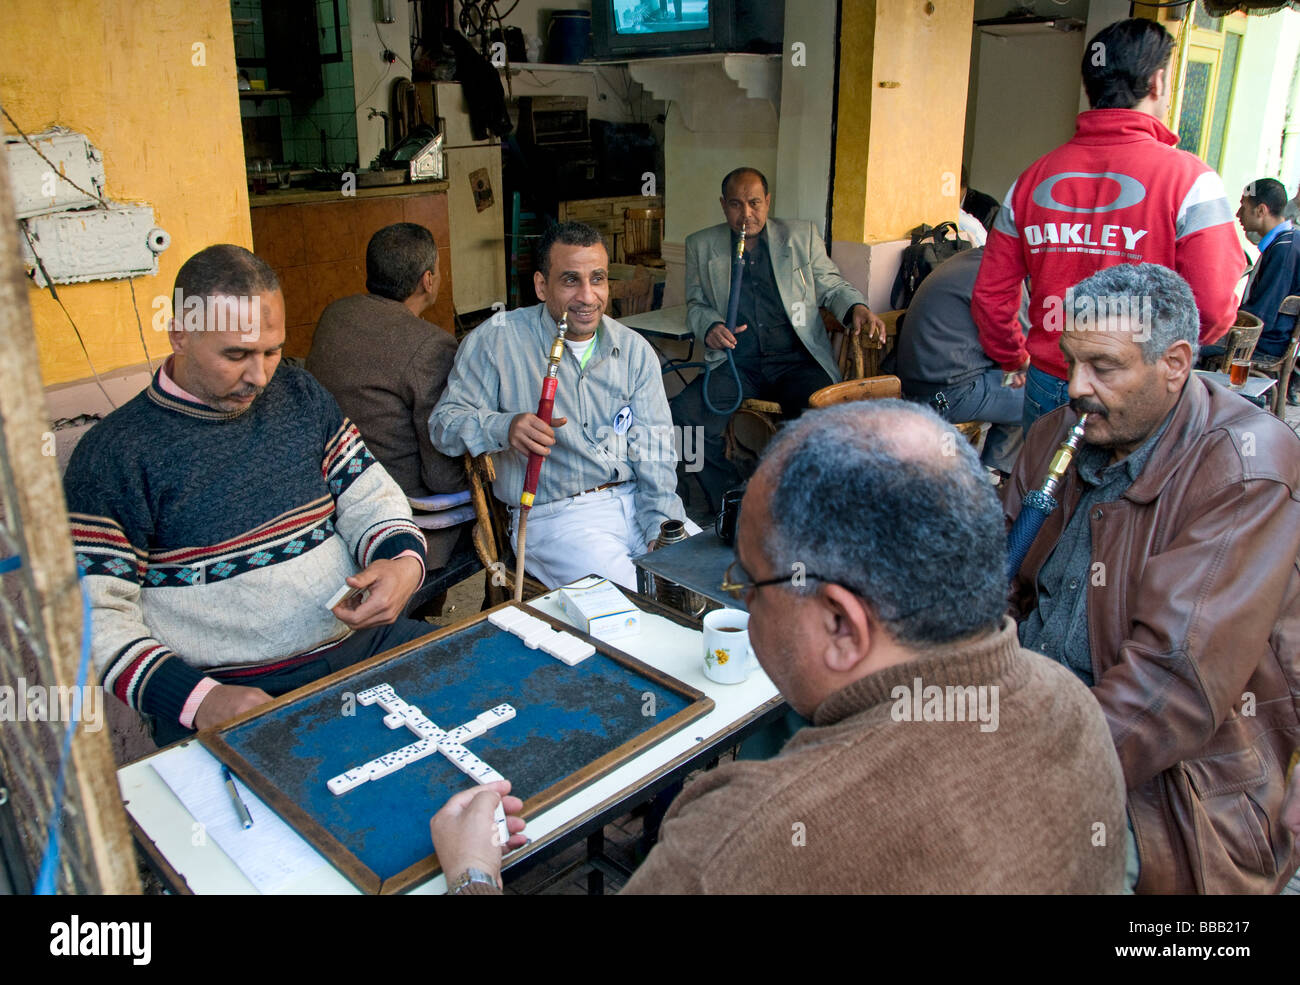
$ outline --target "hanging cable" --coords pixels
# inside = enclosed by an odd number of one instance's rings
[[[83,338],[72,317],[58,295],[53,281],[35,247],[34,242],[27,227],[26,220],[22,220],[19,224],[22,229],[38,268],[52,297],[66,316],[74,332],[97,384],[109,404],[116,409],[117,405],[109,395],[101,379],[94,366]]]

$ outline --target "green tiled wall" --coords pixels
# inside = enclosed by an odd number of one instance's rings
[[[343,62],[327,62],[322,65],[323,97],[310,102],[271,97],[260,101],[241,99],[241,115],[246,116],[280,116],[284,160],[303,167],[319,167],[325,164],[336,167],[357,163],[357,143],[350,35],[346,0],[338,0]],[[231,0],[232,17],[237,20],[252,19],[253,25],[235,25],[236,57],[263,58],[265,54],[260,0]],[[331,0],[317,0],[317,14],[322,56],[334,54],[334,6]],[[251,79],[266,78],[265,68],[245,69]],[[326,133],[326,159],[322,159],[321,130]]]

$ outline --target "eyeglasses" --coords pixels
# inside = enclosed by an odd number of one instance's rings
[[[752,580],[737,558],[732,561],[724,573],[720,589],[728,593],[735,599],[740,600],[750,591],[767,586],[783,584],[795,587],[796,579],[819,581],[845,588],[862,598],[863,593],[853,586],[843,582],[826,578],[811,572],[792,573],[792,575],[758,581]]]

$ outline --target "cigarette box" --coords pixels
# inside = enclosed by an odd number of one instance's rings
[[[611,641],[640,634],[640,612],[617,587],[606,579],[595,575],[591,575],[560,588],[559,604],[565,614],[578,628],[592,636],[605,641]]]

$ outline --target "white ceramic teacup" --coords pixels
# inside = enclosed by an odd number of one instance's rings
[[[735,609],[720,609],[708,613],[703,620],[704,664],[703,669],[706,677],[715,682],[723,684],[743,683],[755,666],[748,634],[749,613]]]

